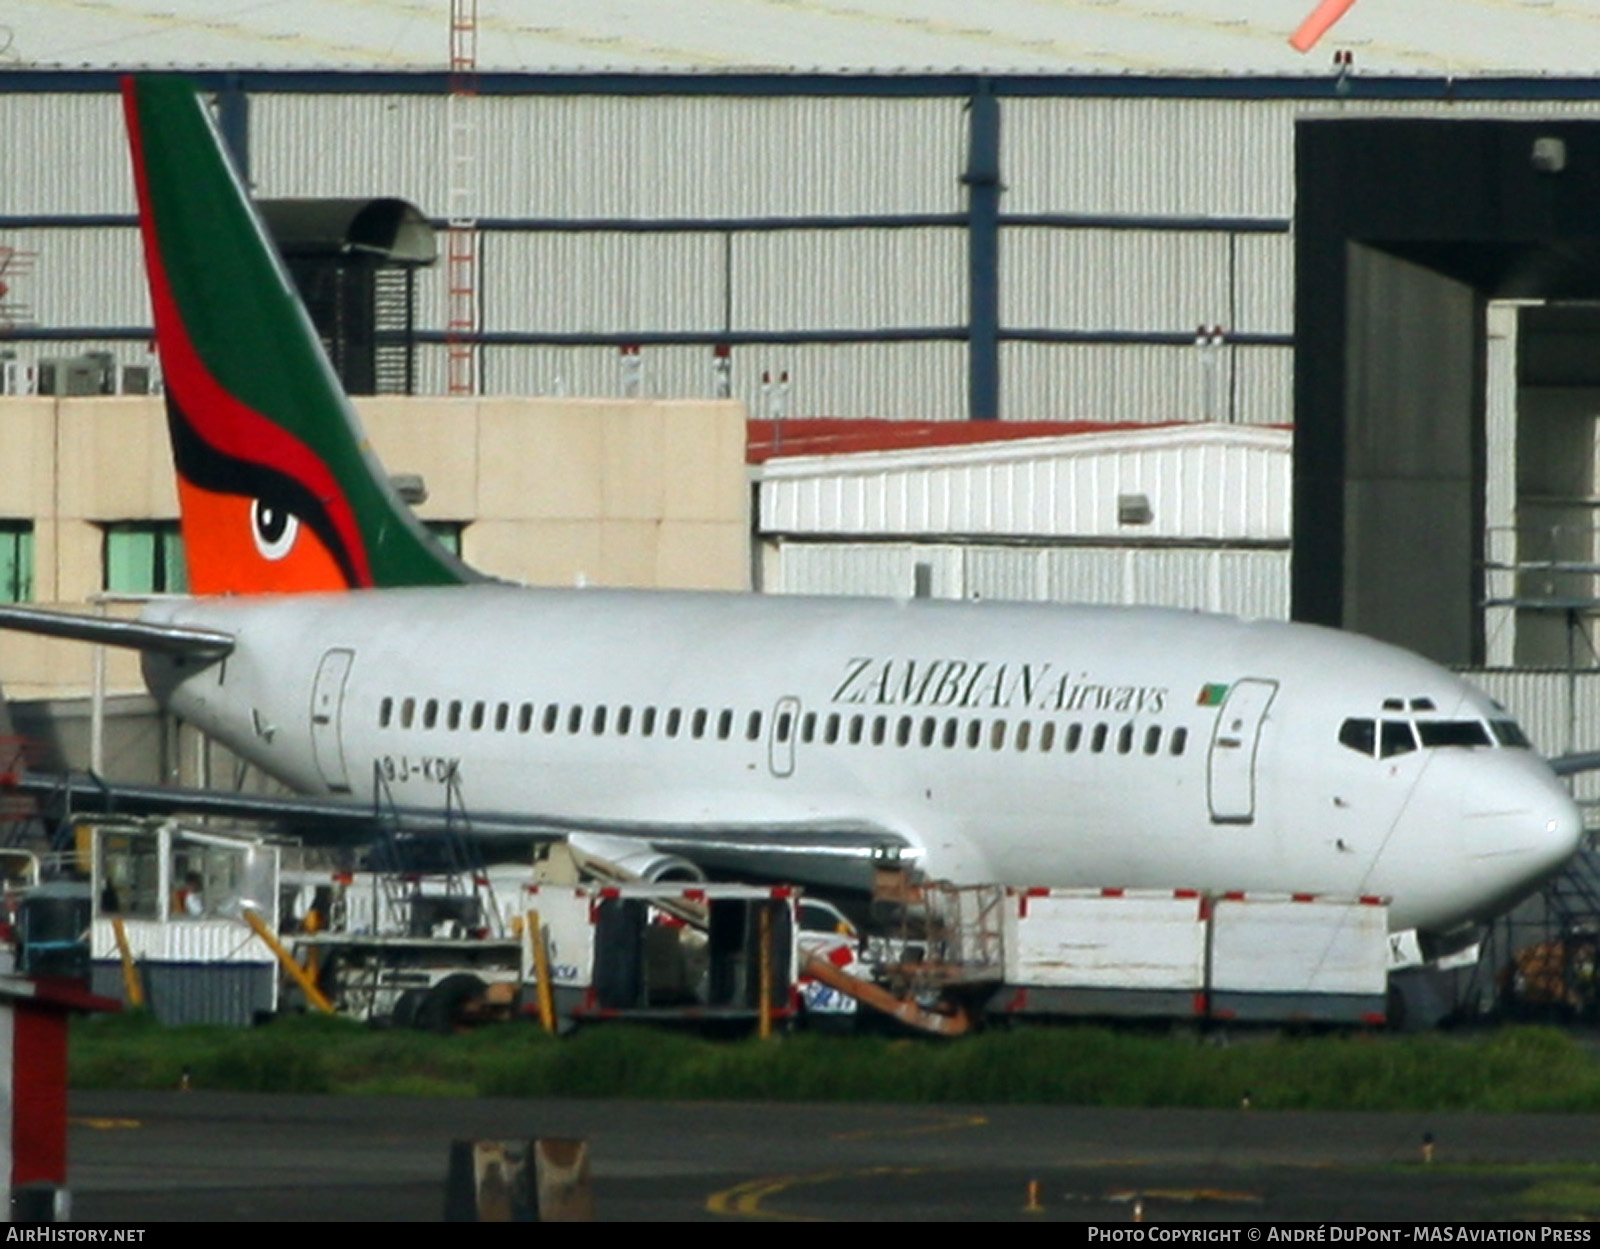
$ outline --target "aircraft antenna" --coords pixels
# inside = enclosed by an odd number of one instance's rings
[[[451,0],[449,93],[447,101],[448,163],[446,247],[448,394],[470,395],[478,392],[478,347],[475,340],[478,327],[477,153],[478,141],[475,101],[478,93],[477,60],[477,0]]]

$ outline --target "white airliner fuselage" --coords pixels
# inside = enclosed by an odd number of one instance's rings
[[[234,653],[211,663],[147,654],[147,680],[169,708],[300,792],[378,795],[407,808],[458,808],[636,837],[696,859],[824,883],[859,883],[868,845],[898,846],[932,876],[968,883],[1258,890],[1390,897],[1391,928],[1443,933],[1493,916],[1554,871],[1577,847],[1582,821],[1566,790],[1493,701],[1441,668],[1384,643],[1318,628],[1161,610],[471,586],[158,604],[146,617],[232,633]]]

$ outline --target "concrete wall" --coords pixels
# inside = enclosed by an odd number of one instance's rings
[[[373,446],[390,473],[421,473],[430,495],[417,511],[425,519],[464,523],[463,553],[468,562],[498,577],[542,585],[576,584],[740,590],[749,588],[749,504],[744,461],[746,412],[739,403],[713,400],[447,399],[387,397],[357,401]],[[34,600],[81,610],[102,589],[103,525],[114,521],[176,520],[177,502],[162,403],[159,398],[0,398],[0,429],[7,472],[0,474],[0,518],[34,522]],[[93,648],[0,631],[0,685],[9,697],[52,697],[88,688]],[[108,689],[141,690],[135,655],[115,651],[108,656]]]

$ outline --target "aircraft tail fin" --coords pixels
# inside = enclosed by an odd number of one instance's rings
[[[129,77],[122,85],[158,348],[162,363],[191,589],[198,594],[286,592],[457,583],[480,579],[430,536],[395,492],[372,453],[294,289],[193,85],[179,78]]]

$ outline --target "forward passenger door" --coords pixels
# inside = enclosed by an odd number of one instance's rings
[[[1257,759],[1262,727],[1278,688],[1277,681],[1246,677],[1234,683],[1219,711],[1208,757],[1208,791],[1212,823],[1249,824],[1254,820]]]

